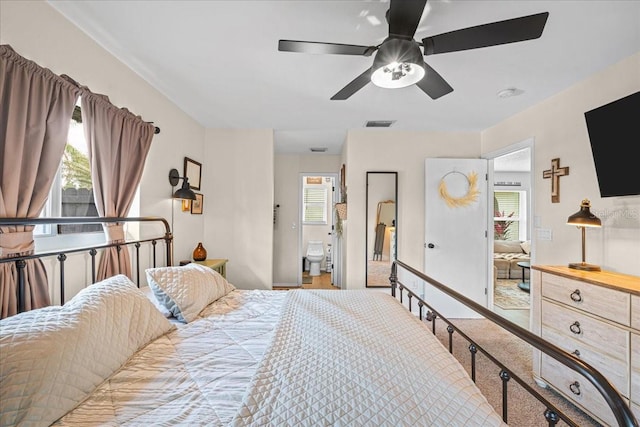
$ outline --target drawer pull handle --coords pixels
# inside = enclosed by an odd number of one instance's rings
[[[577,321],[575,321],[571,326],[570,324],[570,329],[572,333],[577,334],[575,335],[581,334],[582,330],[581,332],[580,323]]]
[[[571,384],[570,385],[569,387],[572,393],[576,395],[580,395],[581,393],[580,389],[580,385],[578,381],[576,381]]]
[[[577,348],[576,350],[571,353],[573,354],[577,357],[580,357],[581,354],[579,350]]]
[[[582,300],[581,294],[579,289],[577,289],[570,294],[571,299],[575,302],[581,302]]]

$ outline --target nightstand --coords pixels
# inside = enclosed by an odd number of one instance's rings
[[[203,261],[193,261],[199,264],[204,265],[216,271],[222,276],[226,279],[226,264],[228,261],[228,259],[207,259]]]

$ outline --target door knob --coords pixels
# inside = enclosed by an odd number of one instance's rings
[[[431,249],[432,249],[436,246],[432,243],[428,243],[427,247]]]

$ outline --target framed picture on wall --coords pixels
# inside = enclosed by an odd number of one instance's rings
[[[184,176],[188,178],[191,189],[197,190],[201,190],[201,170],[202,166],[201,163],[187,157],[184,157]]]
[[[203,194],[196,193],[196,199],[191,201],[191,214],[202,214],[203,212],[203,202],[204,198]]]

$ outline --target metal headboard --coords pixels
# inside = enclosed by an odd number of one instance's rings
[[[115,247],[119,250],[124,246],[133,246],[136,263],[136,284],[140,287],[140,248],[142,243],[150,243],[153,248],[153,266],[156,267],[156,245],[158,241],[165,240],[166,256],[166,265],[172,265],[172,248],[173,238],[169,224],[164,218],[158,217],[60,217],[56,218],[0,218],[0,227],[7,226],[43,225],[80,224],[93,224],[133,222],[138,223],[161,223],[164,227],[164,234],[148,238],[127,241],[120,243],[112,243],[76,248],[51,251],[0,259],[0,264],[12,262],[16,264],[18,279],[17,293],[18,313],[23,312],[25,308],[24,294],[24,271],[26,260],[56,256],[60,267],[60,299],[62,305],[65,301],[65,263],[68,254],[77,253],[88,253],[91,257],[91,283],[96,283],[96,258],[99,249]]]

